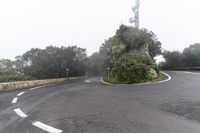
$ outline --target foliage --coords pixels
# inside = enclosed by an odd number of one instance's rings
[[[175,68],[183,66],[182,65],[182,56],[181,52],[177,51],[169,52],[171,51],[165,51],[163,52],[163,56],[165,59],[166,63],[163,64],[163,68],[167,69],[171,68]]]
[[[141,30],[130,26],[130,27],[123,25],[121,25],[119,29],[116,31],[116,35],[115,35],[104,42],[100,48],[100,54],[104,56],[102,56],[102,61],[104,62],[103,66],[104,68],[112,66],[115,61],[116,60],[124,54],[127,53],[135,53],[137,54],[144,53],[148,52],[151,57],[153,58],[161,53],[161,43],[158,41],[157,40],[156,35],[152,32],[147,31],[149,30],[143,29]]]
[[[183,69],[200,67],[200,44],[196,43],[196,44],[191,45],[187,48],[184,49],[183,52],[175,51],[169,52],[171,51],[166,51],[163,53],[164,59],[165,57],[165,62],[162,63],[162,68],[165,69],[174,69],[179,70]]]
[[[112,37],[105,41],[100,48],[100,52],[99,52],[102,58],[103,66],[104,70],[106,67],[110,67],[114,62],[114,61],[124,54],[126,52],[125,50],[125,46],[122,41],[121,41],[115,36],[113,37]]]
[[[140,29],[142,30],[129,26],[121,25],[119,29],[117,30],[116,35],[119,40],[121,40],[126,47],[126,52],[135,51],[136,49],[136,51],[141,49],[144,48],[145,45],[148,45],[148,50],[151,57],[153,58],[158,55],[161,54],[161,44],[158,40],[156,36],[152,31],[150,32],[146,29]]]
[[[61,47],[61,48],[50,46],[45,49],[32,49],[24,54],[22,57],[28,65],[28,66],[25,67],[25,74],[34,77],[38,79],[59,78],[66,77],[66,71],[65,71],[68,67],[69,71],[70,76],[83,76],[85,73],[85,62],[87,57],[86,52],[86,50],[81,48],[77,48],[76,46],[68,47]]]
[[[67,71],[66,73],[66,68],[70,69],[69,70],[69,76],[81,76],[85,75],[86,65],[87,59],[86,50],[75,46],[65,47],[56,47],[50,46],[43,49],[34,48],[29,51],[28,51],[21,56],[17,56],[15,60],[13,61],[6,59],[1,59],[0,62],[0,82],[17,81],[21,80],[38,79],[39,79],[61,78],[66,77]]]
[[[95,67],[99,74],[100,73],[104,73],[104,76],[107,72],[107,67],[111,68],[111,72],[112,71],[110,80],[114,82],[125,82],[129,83],[142,82],[152,77],[150,75],[149,77],[149,72],[150,68],[157,68],[154,65],[153,58],[161,53],[161,43],[157,40],[156,35],[152,32],[150,32],[146,29],[140,29],[142,30],[129,26],[121,25],[114,36],[110,38],[103,43],[100,48],[99,53],[96,53],[90,57],[89,58],[89,62],[93,62],[89,64],[92,64],[93,68]],[[159,69],[155,69],[158,70],[159,72]]]
[[[0,82],[16,81],[29,80],[34,78],[31,77],[22,75],[17,72],[15,68],[10,68],[12,67],[8,68],[2,68],[1,66],[0,71]]]
[[[1,59],[0,62],[0,68],[12,68],[13,65],[11,60],[7,59]]]
[[[113,78],[119,82],[124,83],[136,83],[143,82],[147,80],[151,79],[151,77],[149,73],[150,68],[152,68],[153,64],[152,59],[148,56],[144,54],[143,55],[129,54],[125,54],[116,61],[115,62],[112,69],[112,78]]]
[[[81,76],[85,75],[87,69],[89,71],[93,74],[98,75],[106,72],[106,68],[108,67],[112,68],[113,77],[117,80],[124,82],[138,82],[146,80],[151,77],[147,74],[149,69],[154,67],[153,62],[153,58],[161,53],[161,43],[157,39],[155,34],[145,29],[141,30],[130,26],[121,25],[114,36],[105,41],[101,46],[99,52],[95,53],[88,58],[85,49],[74,46],[66,47],[59,47],[49,46],[44,49],[34,48],[28,51],[21,56],[17,56],[14,61],[4,59],[0,60],[0,82],[8,81],[12,81],[34,79],[38,79],[61,78],[66,77],[67,74],[66,69],[69,68],[69,76]],[[116,72],[119,70],[120,73]]]
[[[191,67],[199,67],[200,65],[200,44],[196,43],[197,44],[190,45],[189,48],[185,48],[182,54],[183,58],[184,66]]]

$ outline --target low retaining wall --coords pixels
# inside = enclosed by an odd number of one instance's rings
[[[25,81],[14,82],[0,83],[0,91],[7,91],[21,89],[25,88],[29,88],[38,86],[50,84],[55,83],[63,82],[69,80],[81,79],[83,77],[72,77],[68,79],[66,78],[53,79],[41,80]]]

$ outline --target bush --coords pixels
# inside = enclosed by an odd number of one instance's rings
[[[14,68],[0,68],[0,83],[5,82],[10,82],[19,81],[32,80],[33,78],[29,76],[23,75],[22,75],[18,73],[17,72]]]
[[[138,55],[132,54],[125,54],[117,60],[115,61],[112,69],[112,73],[111,78],[115,78],[113,79],[116,80],[121,83],[135,83],[144,82],[153,78],[151,76],[149,73],[150,68],[153,68],[154,64],[153,65],[153,60],[148,56],[144,54],[136,54]]]

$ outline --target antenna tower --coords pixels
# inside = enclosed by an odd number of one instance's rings
[[[136,28],[140,29],[139,28],[139,12],[140,4],[140,0],[135,0],[135,6],[132,7],[132,10],[134,14],[134,17],[131,17],[129,21],[130,23],[134,23]]]

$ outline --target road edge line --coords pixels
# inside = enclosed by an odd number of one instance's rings
[[[114,84],[106,82],[103,80],[103,77],[101,77],[101,82],[104,84],[113,86],[120,85],[131,85],[135,86],[144,85],[150,85],[162,83],[170,81],[172,79],[171,76],[166,73],[162,71],[160,72],[162,73],[168,77],[168,79],[160,81],[148,83],[144,83],[132,84]]]
[[[56,85],[58,85],[64,83],[66,81],[62,81],[64,82],[54,83],[43,85],[37,86],[29,89],[30,91],[35,90],[40,88],[45,87]]]
[[[189,74],[200,75],[200,73],[191,72],[185,71],[184,72],[184,73]]]
[[[112,84],[104,81],[102,76],[101,78],[101,82],[104,84],[108,85],[112,85],[113,86],[118,84]]]

